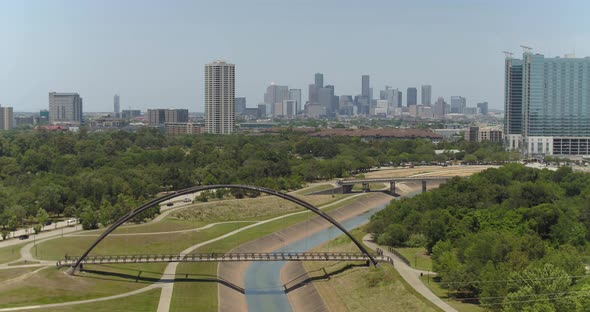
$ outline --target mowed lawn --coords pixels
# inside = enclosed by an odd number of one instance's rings
[[[23,246],[27,244],[29,242],[24,242],[26,243],[23,243],[11,246],[0,248],[0,264],[11,262],[16,260],[20,258],[20,250]]]
[[[91,255],[119,255],[142,254],[176,254],[193,245],[213,238],[247,225],[250,223],[229,223],[227,224],[221,224],[204,230],[169,234],[147,235],[108,236],[92,251]],[[37,245],[37,258],[44,260],[54,260],[63,259],[65,255],[74,256],[81,255],[97,238],[97,236],[64,236],[66,237],[49,240]]]
[[[419,270],[428,271],[432,271],[432,261],[431,257],[427,253],[426,248],[420,247],[415,248],[396,248],[394,249],[404,256],[410,263],[411,267]]]
[[[35,312],[41,311],[46,312],[76,312],[81,311],[104,312],[152,311],[156,311],[160,297],[161,289],[154,289],[138,294],[123,298],[91,303],[58,307],[54,308],[48,308],[28,310],[22,310],[20,311]]]
[[[165,263],[154,263],[156,264],[112,265],[87,265],[84,271],[77,276],[66,275],[65,269],[58,269],[54,267],[49,267],[23,279],[5,284],[0,284],[0,308],[6,308],[39,304],[46,304],[89,299],[120,294],[148,286],[159,279],[165,267]]]

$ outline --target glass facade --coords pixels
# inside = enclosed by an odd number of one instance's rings
[[[577,59],[573,58],[561,58],[547,59],[542,55],[524,54],[525,64],[524,81],[529,80],[527,93],[524,101],[526,113],[524,130],[526,136],[590,137],[590,58]]]
[[[511,138],[522,134],[521,143],[524,148],[523,153],[527,155],[543,154],[564,155],[590,155],[588,144],[590,137],[590,58],[546,58],[542,55],[524,52],[522,60],[507,58],[505,69],[505,127],[506,143],[508,148],[514,148],[515,144]]]

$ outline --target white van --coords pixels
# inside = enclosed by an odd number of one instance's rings
[[[66,220],[66,226],[71,226],[77,224],[77,219],[70,219]]]

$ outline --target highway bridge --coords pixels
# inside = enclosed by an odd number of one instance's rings
[[[80,259],[79,265],[92,264],[122,264],[145,263],[178,262],[241,262],[264,261],[365,261],[369,264],[372,260],[367,254],[350,252],[279,252],[275,253],[202,253],[180,254],[161,254],[115,255],[111,256],[105,255],[88,256],[81,259],[77,256],[68,256],[56,263],[57,267],[70,267],[76,264]],[[379,253],[371,256],[378,262],[393,263],[391,258]]]
[[[430,181],[441,182],[445,182],[455,176],[414,176],[410,177],[401,177],[379,178],[353,179],[341,179],[337,182],[339,186],[338,189],[341,193],[348,193],[352,192],[353,186],[357,184],[362,184],[363,188],[363,192],[371,191],[369,185],[372,183],[390,183],[389,194],[390,192],[393,196],[395,193],[396,182],[414,182],[421,181],[422,185],[422,192],[426,192],[427,188],[427,182]]]

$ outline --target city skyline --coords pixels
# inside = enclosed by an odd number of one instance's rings
[[[161,1],[83,3],[65,1],[60,5],[38,1],[8,1],[0,3],[0,32],[5,48],[0,55],[0,89],[0,104],[13,107],[17,111],[36,111],[46,108],[46,94],[51,91],[84,93],[86,111],[113,111],[112,94],[121,94],[121,109],[187,108],[191,111],[204,111],[202,66],[214,59],[225,59],[241,68],[236,74],[236,95],[246,97],[251,108],[263,102],[261,91],[271,82],[302,90],[306,100],[309,75],[320,71],[341,94],[360,95],[359,76],[369,74],[375,91],[388,85],[403,90],[427,83],[433,86],[432,99],[460,94],[473,103],[487,101],[491,109],[503,109],[503,86],[503,49],[520,54],[519,44],[529,45],[549,58],[575,51],[579,57],[590,56],[590,43],[583,39],[589,35],[590,28],[582,13],[590,4],[580,1],[562,2],[559,7],[513,3],[508,11],[505,2],[479,3],[460,1],[414,3],[405,1],[393,3],[378,1],[369,4],[327,1],[314,5],[315,10],[308,10],[303,0],[298,6],[282,1],[270,3],[260,2],[260,9],[246,16],[242,14],[246,4],[235,1],[211,4],[180,2],[173,6]],[[219,8],[225,8],[228,22],[220,23],[206,13]],[[397,38],[393,42],[406,42],[412,49],[401,49],[381,40],[385,36]],[[383,18],[393,9],[404,12],[397,19]],[[354,45],[354,37],[373,42],[367,47]],[[277,42],[271,47],[257,43],[270,36]],[[514,30],[525,23],[531,31],[522,34]],[[334,41],[348,42],[342,50],[335,47]],[[289,13],[277,14],[288,7]],[[553,23],[542,23],[550,17]],[[361,21],[359,15],[368,17]]]

